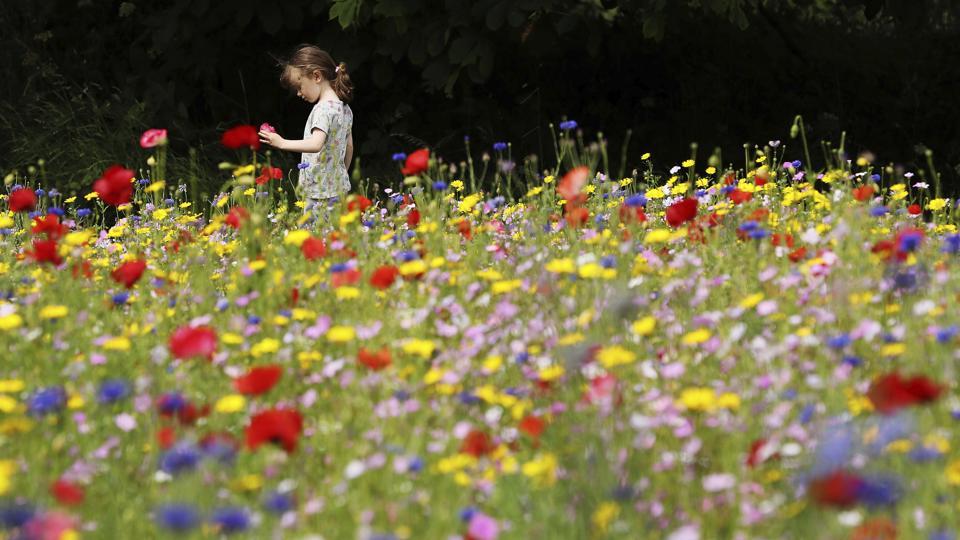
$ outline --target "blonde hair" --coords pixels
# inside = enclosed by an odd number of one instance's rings
[[[296,82],[297,70],[306,75],[311,75],[316,72],[320,73],[324,80],[329,81],[333,90],[342,101],[349,102],[353,96],[353,86],[345,63],[335,63],[331,55],[327,52],[313,45],[300,44],[288,60],[280,60],[279,65],[283,68],[280,78],[281,84],[287,88],[293,88]]]

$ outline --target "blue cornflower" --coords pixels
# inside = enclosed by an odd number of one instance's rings
[[[97,397],[98,402],[105,404],[113,403],[123,399],[130,394],[130,386],[125,380],[119,379],[109,379],[102,382],[98,390]]]
[[[911,450],[909,454],[910,459],[916,462],[920,463],[932,461],[940,458],[942,455],[936,448],[929,446],[920,446]]]
[[[528,353],[524,351],[520,353],[515,357],[515,361],[517,364],[521,364],[526,363],[529,359],[529,353]]]
[[[941,248],[941,252],[951,254],[957,254],[960,250],[960,233],[956,233],[945,236],[943,240],[943,245]]]
[[[270,511],[278,514],[282,514],[290,511],[293,507],[293,499],[291,495],[275,491],[267,494],[264,500],[264,507]]]
[[[792,167],[797,169],[801,167],[802,163],[800,160],[796,160],[791,162]]]
[[[814,460],[811,472],[815,477],[830,473],[842,467],[852,454],[854,439],[853,431],[847,426],[843,425],[833,429],[822,438],[816,448]]]
[[[211,516],[210,521],[219,527],[220,532],[227,534],[244,531],[250,526],[250,517],[246,509],[235,507],[226,507],[215,510]]]
[[[871,216],[875,217],[879,217],[883,216],[887,214],[889,210],[885,206],[879,205],[881,206],[875,206],[870,209]]]
[[[415,456],[409,461],[407,470],[409,472],[416,473],[422,471],[424,467],[424,463],[423,459],[418,456]]]
[[[172,503],[161,506],[154,511],[154,520],[160,527],[174,531],[183,532],[194,528],[200,523],[200,515],[194,507],[184,504],[176,503]]]
[[[150,184],[150,180],[147,178],[142,178],[138,180],[138,183],[140,186],[144,186]]]
[[[914,252],[919,246],[923,239],[923,233],[919,231],[903,231],[898,237],[898,249],[903,252]]]
[[[398,153],[394,153],[392,156],[392,160],[396,162],[404,161],[407,157],[408,156],[404,153],[400,152]]]
[[[559,126],[561,130],[567,131],[572,130],[577,128],[579,126],[575,120],[569,120],[560,123]]]
[[[337,273],[345,271],[349,268],[347,264],[343,263],[336,263],[332,265],[331,264],[330,272],[333,273]]]
[[[398,204],[402,203],[403,199],[403,195],[401,194],[395,194],[390,197],[391,202],[395,203],[393,204]]]
[[[801,424],[806,424],[810,422],[814,414],[815,410],[814,404],[807,404],[801,411],[799,418]]]
[[[930,533],[928,540],[957,540],[956,534],[951,531],[945,530],[938,530]]]
[[[59,217],[64,217],[65,213],[63,209],[58,207],[50,207],[47,211],[48,214],[53,214]]]
[[[92,214],[92,210],[87,208],[81,208],[77,210],[76,215],[79,217],[84,217],[88,216]]]
[[[414,238],[416,236],[416,232],[411,230],[409,230],[404,233],[405,238],[410,239]]]
[[[164,200],[164,203],[168,206],[174,206],[175,202],[174,199],[168,198]]]
[[[852,341],[851,337],[847,334],[841,334],[836,336],[835,336],[828,339],[827,344],[830,348],[841,349],[849,345]]]
[[[175,298],[171,298],[168,302],[168,307],[174,307],[176,304],[176,300]]]
[[[196,467],[202,456],[198,449],[192,444],[187,442],[177,444],[165,452],[160,456],[159,465],[160,469],[169,474],[177,474],[181,472],[192,470]]]
[[[247,318],[249,324],[255,325],[259,324],[262,320],[263,319],[259,316],[255,315],[251,315]]]
[[[470,521],[476,513],[476,508],[472,507],[465,507],[459,511],[459,516],[462,522],[466,523]]]
[[[495,142],[493,145],[493,150],[496,151],[501,152],[507,150],[508,145],[504,142]]]
[[[447,189],[447,183],[443,181],[439,180],[434,182],[433,182],[432,186],[434,190],[441,191]]]
[[[616,267],[617,261],[616,256],[612,255],[607,255],[601,258],[600,265],[605,268],[612,268]]]
[[[38,211],[40,210],[34,210],[36,211],[29,212],[28,215],[29,218],[32,219],[43,216],[42,212]]]
[[[39,199],[39,197],[43,197],[46,193],[42,188],[39,188],[35,190],[35,194]]]
[[[902,492],[899,481],[893,477],[877,477],[875,478],[865,478],[857,490],[857,499],[868,507],[872,508],[882,506],[890,506],[897,502],[901,496]]]
[[[749,232],[748,234],[751,239],[759,240],[767,237],[770,234],[765,229],[759,228]]]
[[[66,393],[63,387],[55,386],[38,390],[28,398],[27,403],[28,411],[32,414],[40,416],[56,412],[63,408],[66,403]]]
[[[187,402],[181,394],[177,392],[171,392],[162,395],[158,401],[158,408],[161,414],[172,414],[178,412],[186,406]]]
[[[956,325],[952,325],[945,328],[939,329],[936,333],[936,340],[940,343],[947,343],[951,341],[960,332],[960,328]]]
[[[37,509],[28,503],[14,503],[7,506],[0,506],[0,527],[7,529],[12,529],[21,527],[31,520],[37,513]]]
[[[893,278],[895,288],[908,291],[914,289],[917,285],[917,275],[911,271],[903,271],[895,274]]]
[[[51,188],[48,193],[49,196],[51,197],[55,197],[61,194],[60,193],[56,188]]]
[[[376,222],[372,219],[367,219],[369,220],[363,220],[362,223],[364,227],[371,228],[375,226]]]
[[[851,355],[843,357],[843,363],[851,366],[852,367],[857,367],[862,365],[862,361],[859,357]]]
[[[280,309],[278,313],[283,316],[287,318],[293,317],[292,316],[292,311],[288,309]]]
[[[408,400],[411,396],[411,394],[404,390],[397,390],[392,393],[394,398],[401,402]]]
[[[216,304],[216,309],[221,312],[225,310],[229,307],[230,303],[228,299],[224,298],[219,298]]]
[[[130,296],[128,292],[125,291],[114,294],[111,299],[114,305],[118,305],[118,306],[126,304]]]
[[[872,174],[871,177],[870,177],[873,182],[878,182],[881,180],[881,176],[878,174]]]
[[[630,207],[645,206],[647,202],[646,197],[642,194],[635,194],[625,199],[624,204]]]
[[[463,391],[458,394],[458,398],[461,403],[465,405],[472,405],[476,404],[480,402],[479,398],[468,391]]]
[[[740,231],[748,233],[755,230],[760,227],[758,221],[749,220],[742,223],[738,228]]]

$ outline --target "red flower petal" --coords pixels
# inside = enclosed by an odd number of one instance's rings
[[[94,182],[93,189],[97,193],[99,198],[109,205],[118,206],[129,202],[133,193],[133,185],[132,181],[135,175],[134,171],[125,168],[120,165],[113,165],[104,171],[103,175]]]
[[[10,194],[8,202],[10,211],[15,212],[29,212],[34,210],[37,202],[37,198],[33,189],[27,188],[22,188],[14,191]]]
[[[557,191],[562,198],[570,202],[577,198],[584,186],[589,181],[590,169],[586,166],[579,166],[566,173],[563,178],[558,184]]]
[[[393,284],[399,274],[399,269],[392,265],[385,265],[376,269],[371,276],[369,283],[373,286],[379,289],[387,289]]]
[[[275,443],[281,446],[287,453],[294,452],[303,424],[302,418],[298,411],[287,409],[268,409],[253,416],[249,425],[246,429],[246,446],[251,450],[255,450],[264,443]]]
[[[255,150],[259,149],[260,145],[259,137],[256,129],[250,125],[241,125],[230,129],[223,134],[221,141],[224,146],[231,149],[238,149],[248,147]]]
[[[866,201],[872,198],[875,192],[874,188],[869,185],[864,185],[853,189],[852,194],[856,200],[861,202]]]
[[[365,348],[361,348],[358,352],[357,359],[359,363],[374,371],[379,371],[391,365],[392,359],[389,350],[385,347],[373,353]]]
[[[281,367],[277,365],[270,365],[268,366],[261,366],[252,368],[245,374],[233,380],[233,385],[237,392],[247,395],[259,395],[265,393],[275,386],[281,377],[283,371]]]
[[[897,371],[875,378],[866,394],[876,410],[883,414],[891,414],[903,408],[917,404],[933,402],[939,397],[942,392],[943,388],[924,376],[915,376],[909,379],[903,379]]]
[[[326,246],[322,239],[310,236],[301,244],[300,248],[303,255],[307,260],[315,260],[324,257],[326,254]]]
[[[204,326],[196,327],[183,326],[177,329],[171,336],[169,342],[169,348],[174,357],[178,359],[187,359],[197,357],[203,357],[211,359],[217,347],[217,337],[216,333],[212,328]]]
[[[863,484],[861,477],[842,471],[836,471],[830,474],[814,480],[809,485],[809,492],[814,501],[821,505],[842,508],[851,507],[857,500],[858,492]]]
[[[112,271],[111,276],[113,280],[124,285],[127,289],[131,288],[140,279],[146,268],[147,264],[145,260],[140,259],[133,261],[127,261]]]
[[[63,259],[58,252],[57,242],[54,240],[35,240],[32,242],[33,250],[26,253],[29,257],[38,263],[49,263],[55,266],[58,266],[63,263]]]
[[[538,417],[533,415],[528,415],[522,420],[518,426],[519,430],[534,438],[539,438],[545,429],[546,425],[545,421]]]
[[[695,218],[697,214],[698,200],[691,198],[685,198],[669,206],[665,212],[666,221],[672,227],[676,227]]]
[[[413,152],[407,157],[405,165],[400,172],[406,176],[418,175],[428,169],[429,161],[429,150],[425,148]]]
[[[65,505],[72,506],[81,504],[84,500],[85,496],[84,490],[78,485],[62,479],[53,483],[50,488],[51,494],[55,497],[58,502]]]
[[[484,432],[477,430],[471,430],[464,439],[461,445],[460,452],[468,454],[478,458],[484,455],[491,453],[495,448],[489,435]]]

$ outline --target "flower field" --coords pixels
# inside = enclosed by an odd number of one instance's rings
[[[363,539],[696,538],[956,538],[960,508],[960,403],[956,396],[960,238],[954,201],[941,197],[935,171],[912,171],[838,153],[823,172],[806,170],[807,157],[774,141],[750,154],[739,171],[691,159],[658,174],[647,154],[639,171],[611,178],[599,151],[575,140],[570,123],[559,132],[555,173],[522,178],[508,163],[508,145],[495,146],[498,173],[488,193],[476,187],[473,165],[453,167],[425,150],[396,156],[406,178],[394,188],[356,193],[318,209],[289,203],[282,182],[295,173],[271,166],[245,131],[228,131],[223,140],[242,159],[220,166],[225,188],[211,200],[189,200],[187,187],[163,179],[166,131],[143,134],[145,168],[110,167],[87,193],[59,194],[34,177],[8,176],[0,216],[0,536],[21,539],[214,537]]]

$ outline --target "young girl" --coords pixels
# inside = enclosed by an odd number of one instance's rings
[[[282,62],[281,85],[296,91],[298,97],[315,104],[307,119],[302,139],[285,139],[276,133],[261,130],[259,134],[261,142],[282,150],[302,153],[299,175],[299,189],[305,200],[305,209],[314,208],[322,201],[332,200],[345,194],[351,189],[348,172],[353,155],[353,140],[352,135],[353,113],[347,104],[352,98],[353,86],[344,63],[336,64],[329,53],[311,45],[300,45],[289,60]]]

